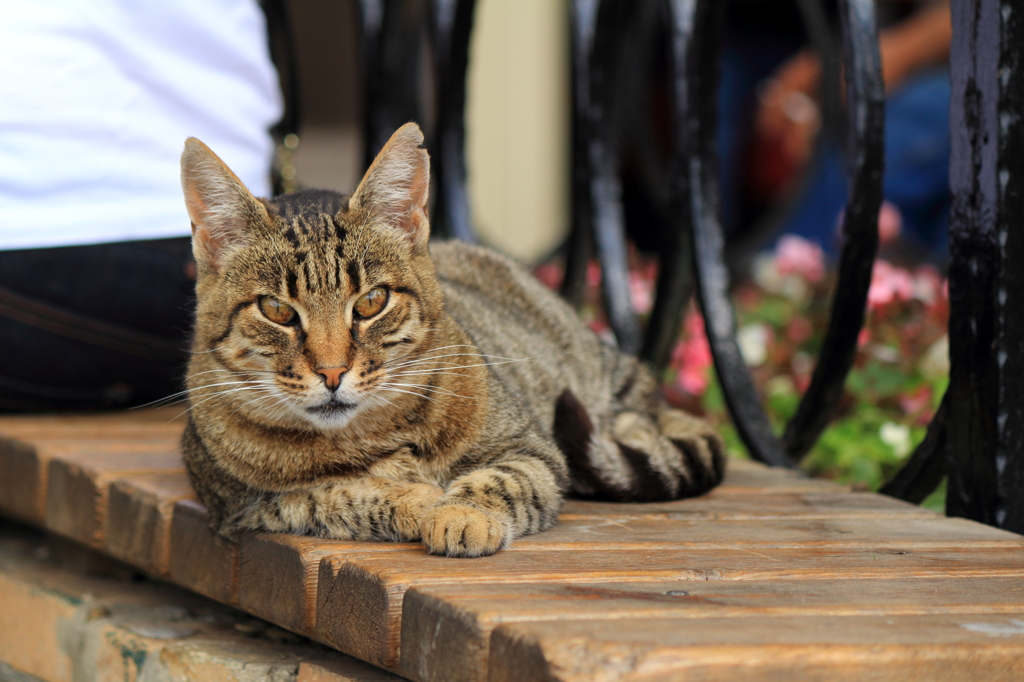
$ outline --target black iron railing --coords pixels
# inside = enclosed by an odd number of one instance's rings
[[[723,0],[570,0],[573,79],[572,221],[562,293],[569,301],[579,302],[589,259],[599,258],[606,315],[621,347],[662,368],[667,362],[691,296],[698,297],[722,390],[739,433],[754,458],[776,466],[797,466],[832,418],[854,359],[878,243],[877,218],[882,197],[884,96],[873,0],[839,0],[846,115],[849,198],[843,221],[843,242],[830,322],[812,379],[793,418],[780,437],[773,433],[738,347],[719,206],[715,127],[724,6]],[[1024,301],[1024,229],[1012,229],[1024,220],[1024,22],[1015,3],[995,0],[954,0],[952,156],[950,386],[922,444],[882,492],[919,502],[949,475],[947,512],[1024,532]],[[466,69],[475,0],[361,0],[366,156],[369,160],[394,128],[408,120],[432,121],[430,142],[437,181],[434,229],[442,236],[471,239],[463,148]],[[622,96],[623,84],[635,80],[648,59],[654,29],[666,31],[673,128],[671,156],[662,186],[670,216],[653,309],[645,332],[630,302],[618,148],[624,109],[639,99]],[[839,70],[814,2],[797,0],[823,59],[826,79]],[[423,78],[425,45],[432,56],[433,78]],[[423,97],[424,83],[433,83],[433,96]]]

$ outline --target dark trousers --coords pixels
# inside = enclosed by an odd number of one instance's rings
[[[194,269],[189,238],[156,240],[42,249],[0,251],[0,411],[79,410],[135,406],[156,400],[182,390],[194,305]]]

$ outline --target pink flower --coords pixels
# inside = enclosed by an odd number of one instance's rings
[[[588,264],[586,274],[586,282],[588,287],[597,287],[600,283],[602,278],[600,265],[595,261],[590,261]]]
[[[899,398],[899,404],[904,413],[909,416],[923,414],[930,411],[930,407],[932,399],[932,392],[931,387],[927,385],[923,385],[912,393],[901,395]],[[927,417],[932,416],[928,413]]]
[[[890,202],[886,201],[881,205],[878,217],[878,231],[880,240],[882,244],[886,244],[896,241],[900,235],[902,230],[902,216],[898,208]]]
[[[795,344],[800,344],[809,339],[814,331],[812,323],[806,318],[797,316],[793,318],[786,327],[785,333],[788,340]]]
[[[675,347],[672,357],[672,364],[677,370],[677,384],[685,392],[691,395],[700,396],[705,392],[709,384],[709,372],[712,362],[712,357],[710,349],[704,330],[703,319],[697,314],[692,312],[686,317],[684,338]]]
[[[877,260],[874,265],[871,283],[868,294],[868,309],[876,310],[896,301],[908,301],[914,296],[914,279],[907,270],[893,266],[884,260]]]
[[[820,282],[825,276],[826,270],[823,251],[820,246],[801,237],[794,235],[784,235],[778,241],[775,252],[775,267],[777,272],[783,276],[794,274],[801,276],[810,282]]]
[[[554,290],[558,289],[562,281],[563,274],[560,266],[553,263],[545,263],[535,268],[534,273],[538,280],[548,288]]]
[[[698,397],[703,395],[709,385],[708,370],[691,366],[687,366],[677,374],[677,385],[685,392]]]
[[[632,305],[635,311],[640,314],[645,314],[649,312],[653,305],[653,280],[645,278],[643,274],[632,270],[629,275],[629,286]]]
[[[929,305],[944,297],[943,290],[943,281],[935,267],[930,265],[922,265],[915,270],[913,280],[913,297]]]

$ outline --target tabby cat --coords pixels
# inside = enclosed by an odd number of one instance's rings
[[[548,529],[555,523],[565,493],[621,501],[666,500],[705,492],[722,480],[724,465],[722,440],[705,422],[664,405],[649,369],[600,341],[569,307],[518,265],[488,250],[463,243],[428,243],[428,158],[418,126],[408,123],[393,135],[350,198],[329,191],[304,191],[270,200],[254,198],[225,164],[199,140],[188,139],[182,159],[182,180],[198,269],[198,305],[188,382],[190,410],[182,448],[191,480],[217,531],[228,537],[253,529],[344,539],[422,541],[433,554],[470,557],[495,553],[514,538]]]

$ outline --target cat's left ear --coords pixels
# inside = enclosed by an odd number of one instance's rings
[[[423,146],[424,137],[417,123],[407,123],[395,132],[371,165],[350,201],[352,206],[371,211],[383,217],[388,224],[403,231],[415,249],[426,246],[429,236],[429,223],[427,215],[427,204],[429,196],[429,157]]]
[[[186,206],[192,223],[193,235],[193,252],[198,264],[217,271],[228,253],[245,243],[250,222],[268,218],[265,207],[250,193],[241,181],[212,150],[196,138],[188,138],[181,159],[181,180]]]

